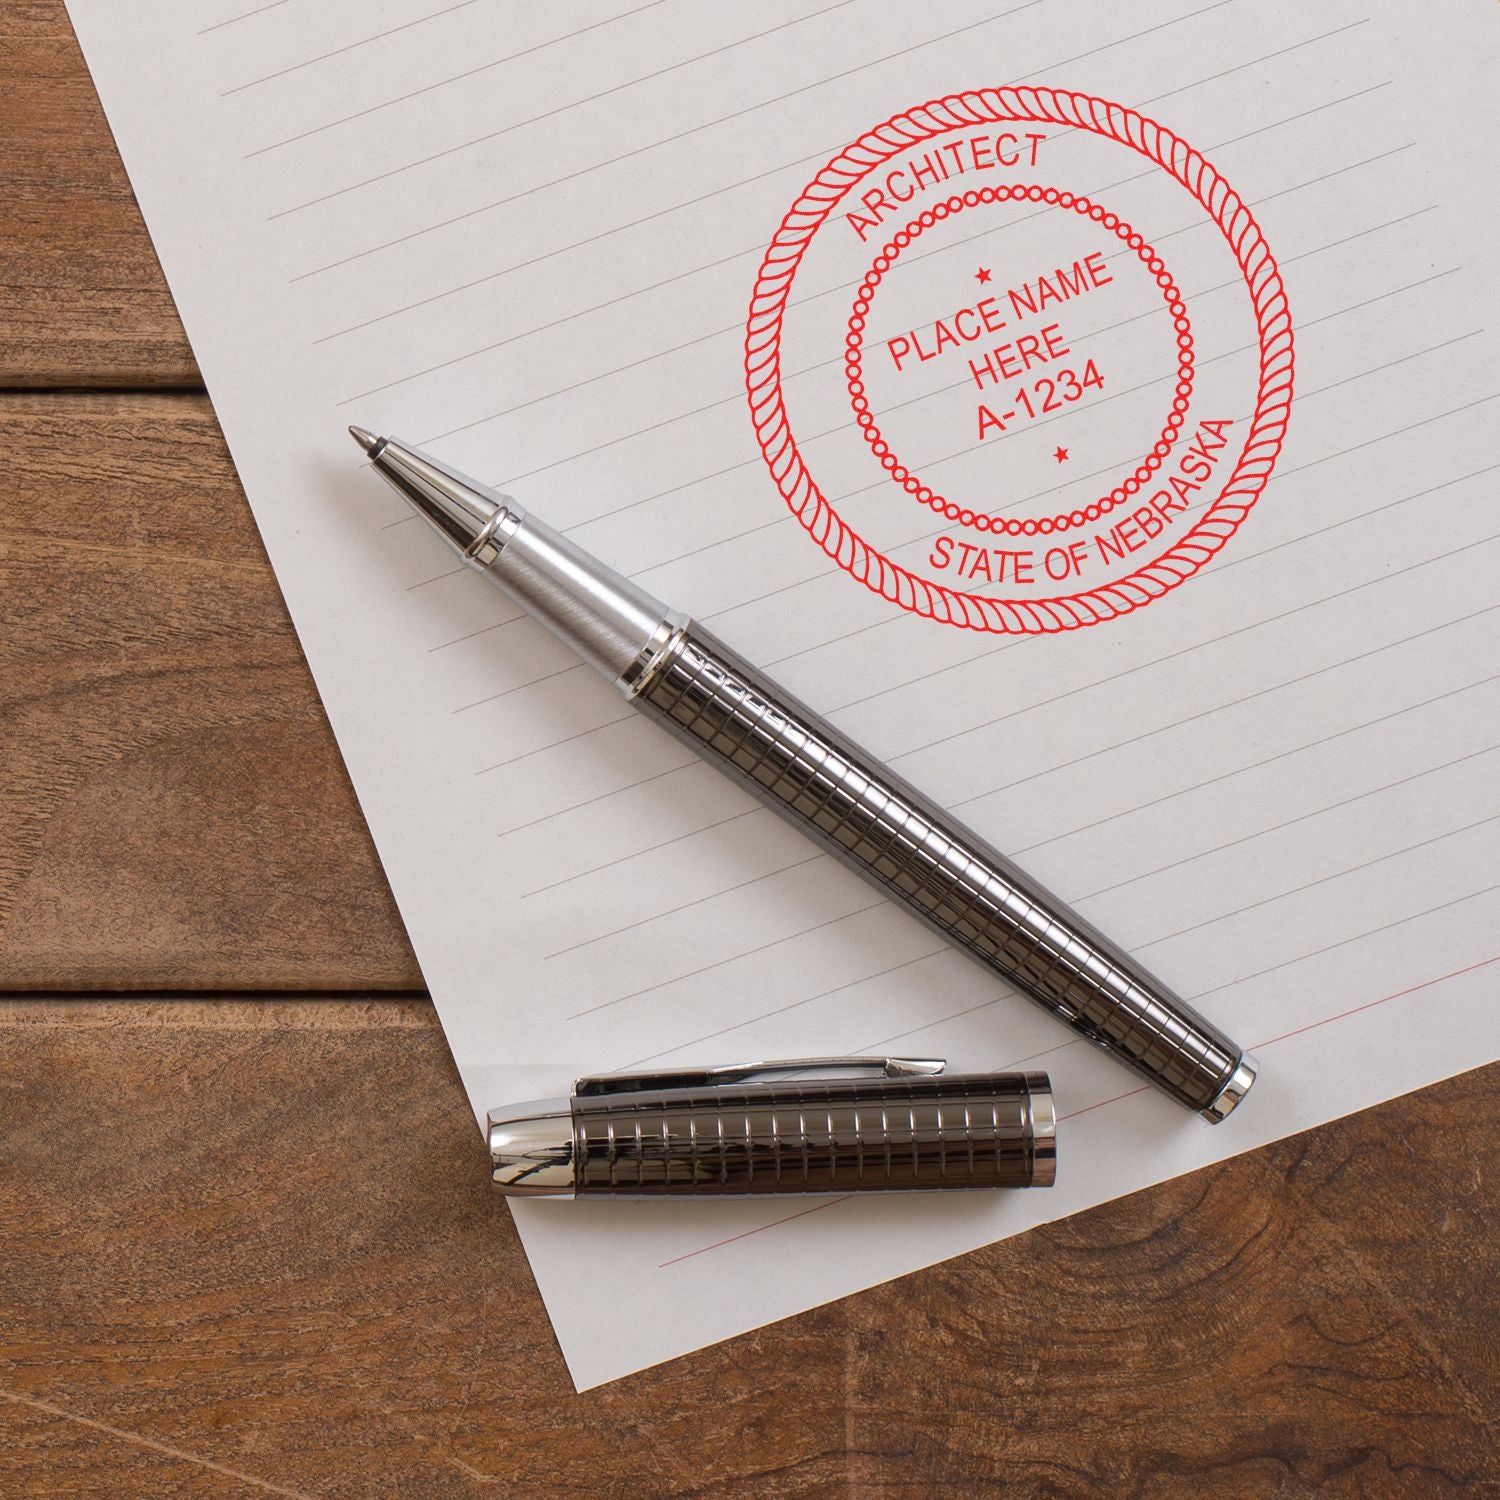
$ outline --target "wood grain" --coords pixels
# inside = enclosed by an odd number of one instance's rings
[[[1494,1160],[1500,1140],[1492,1075],[1474,1074],[587,1394],[573,1396],[505,1206],[488,1192],[479,1139],[430,1010],[423,1002],[140,1002],[0,1004],[8,1134],[0,1206],[0,1492],[41,1495],[63,1473],[71,1496],[270,1493],[325,1496],[872,1497],[1476,1496],[1500,1480],[1486,1426],[1497,1414]]]
[[[0,987],[15,989],[413,989],[422,982],[207,399],[200,395],[0,395],[6,452],[0,487]]]
[[[197,386],[198,372],[61,0],[8,0],[0,9],[0,346],[0,386]]]

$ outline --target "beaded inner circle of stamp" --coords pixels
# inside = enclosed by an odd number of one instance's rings
[[[807,184],[783,218],[764,255],[752,293],[746,328],[744,365],[750,418],[767,469],[784,502],[817,546],[852,578],[905,610],[963,628],[1002,633],[1037,633],[1067,630],[1116,619],[1164,596],[1198,571],[1226,545],[1263,492],[1284,444],[1293,393],[1295,335],[1278,266],[1248,205],[1200,152],[1159,122],[1117,103],[1082,93],[1043,88],[1006,86],[973,90],[929,101],[886,119],[829,160]],[[958,590],[906,568],[875,548],[848,524],[808,470],[790,425],[783,386],[782,330],[799,267],[810,243],[851,191],[893,159],[924,143],[981,125],[1028,123],[1073,127],[1122,145],[1162,170],[1188,191],[1220,231],[1245,281],[1258,342],[1258,382],[1243,446],[1219,492],[1185,532],[1135,570],[1078,592],[1041,597],[999,597]]]
[[[866,443],[893,481],[919,502],[954,522],[983,532],[1025,536],[1046,535],[1091,523],[1135,496],[1164,463],[1180,435],[1192,397],[1195,364],[1191,323],[1179,290],[1158,254],[1129,223],[1084,196],[1041,185],[1004,184],[953,196],[929,208],[898,231],[877,256],[857,292],[847,326],[845,371],[851,406]],[[877,287],[905,250],[926,231],[968,209],[1016,200],[1052,206],[1077,213],[1112,233],[1136,255],[1161,292],[1172,319],[1177,357],[1176,383],[1170,411],[1156,443],[1130,476],[1091,504],[1058,516],[1021,519],[974,511],[935,492],[901,463],[886,441],[872,413],[863,377],[864,330]]]

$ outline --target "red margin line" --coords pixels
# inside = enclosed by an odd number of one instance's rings
[[[1500,953],[1484,960],[1435,977],[1252,1045],[1252,1050],[1257,1051],[1286,1040],[1500,962]],[[732,1243],[847,1201],[853,1194],[825,1201],[770,1222],[676,1256],[659,1264],[658,1269],[663,1269]],[[1071,1119],[1149,1091],[1150,1085],[1143,1086],[1060,1116],[1060,1120]]]
[[[1484,960],[1419,983],[1381,998],[1359,1005],[1348,1010],[1281,1034],[1255,1045],[1253,1050],[1257,1050],[1406,996],[1455,978],[1478,970],[1500,961],[1500,953]]]
[[[658,1269],[665,1268],[723,1246],[789,1222],[849,1200],[849,1195],[831,1199],[721,1240],[674,1257],[660,1264]]]
[[[1153,1086],[1148,1084],[1057,1117],[1060,1121],[1075,1118],[1092,1111],[1150,1091]]]

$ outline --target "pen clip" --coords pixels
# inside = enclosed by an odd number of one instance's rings
[[[749,1082],[764,1074],[806,1074],[839,1070],[838,1076],[877,1076],[891,1078],[931,1076],[941,1073],[946,1065],[943,1059],[915,1059],[892,1057],[831,1057],[772,1060],[716,1067],[588,1075],[575,1080],[573,1091],[575,1098],[667,1088],[707,1087]]]

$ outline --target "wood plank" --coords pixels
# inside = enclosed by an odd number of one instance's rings
[[[1495,1237],[1496,1070],[1467,1076],[582,1396],[573,1396],[507,1213],[485,1183],[480,1140],[425,1002],[171,1002],[0,1003],[8,1125],[0,1195],[0,1492],[44,1494],[66,1472],[69,1494],[761,1496],[1473,1496],[1499,1478],[1486,1425],[1496,1414],[1500,1314]]]
[[[0,490],[0,987],[39,989],[414,989],[422,982],[210,406],[201,395],[0,395],[6,451]]]
[[[61,0],[8,0],[0,9],[0,254],[0,386],[196,386],[201,382],[194,361]]]

